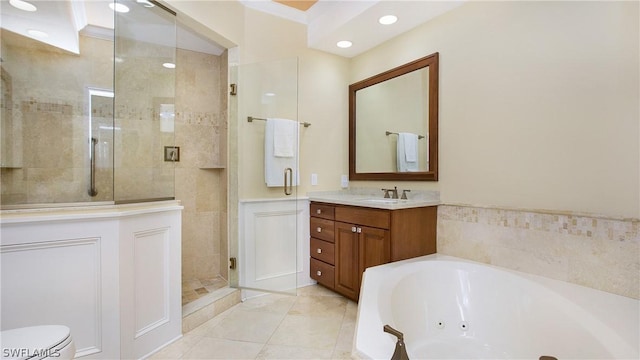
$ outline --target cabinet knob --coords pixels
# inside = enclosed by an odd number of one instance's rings
[[[317,231],[319,234],[322,230],[322,228],[321,227],[317,227]]]
[[[321,254],[322,253],[322,249],[320,248],[318,248],[317,251],[318,254]]]
[[[357,228],[357,233],[361,233],[362,231],[362,229],[361,228]]]
[[[322,272],[319,270],[316,272],[317,276],[322,276]]]
[[[354,227],[352,227],[351,231],[355,233],[356,231],[357,233],[357,229],[354,225]]]
[[[322,212],[322,210],[321,209],[317,209],[316,213],[317,211],[317,214],[321,214]]]

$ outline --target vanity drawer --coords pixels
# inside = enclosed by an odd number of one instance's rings
[[[310,205],[310,216],[322,218],[330,220],[334,220],[335,208],[334,206],[324,204],[312,203]]]
[[[335,210],[335,218],[337,221],[385,229],[390,229],[390,210],[374,209],[361,207],[343,206],[338,206]]]
[[[335,259],[334,253],[335,249],[335,244],[313,238],[310,238],[310,255],[311,257],[333,265],[336,263],[334,261]]]
[[[318,260],[311,258],[310,261],[310,272],[311,278],[317,281],[321,284],[329,288],[333,289],[335,282],[335,270],[333,265],[330,265]]]
[[[322,219],[314,217],[310,217],[310,235],[313,237],[331,242],[332,244],[334,241],[334,221],[330,220]]]

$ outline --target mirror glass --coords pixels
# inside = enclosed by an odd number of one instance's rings
[[[350,178],[356,180],[437,180],[437,121],[438,77],[438,54],[436,53],[350,85],[350,162]]]

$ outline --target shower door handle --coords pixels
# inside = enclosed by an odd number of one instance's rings
[[[95,151],[98,140],[92,137],[90,140],[91,144],[90,149],[90,187],[87,193],[92,197],[97,196],[98,192],[95,185],[95,172],[96,164]]]
[[[292,193],[292,172],[293,174],[292,168],[285,168],[284,171],[284,191],[285,195],[291,195]]]

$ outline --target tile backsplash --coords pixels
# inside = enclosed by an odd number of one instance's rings
[[[538,211],[514,210],[468,206],[442,205],[438,209],[438,252],[444,254],[463,258],[565,281],[632,298],[640,299],[640,221],[636,220],[607,218],[584,215],[547,213]]]

